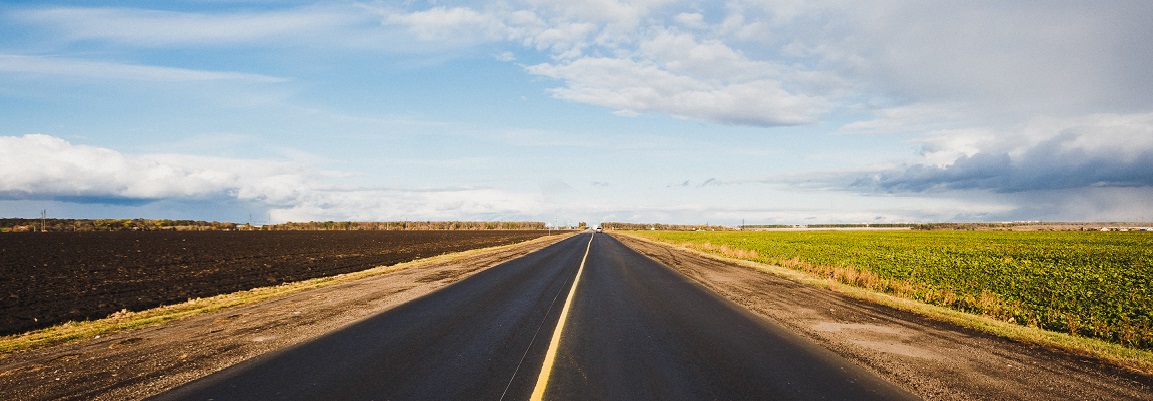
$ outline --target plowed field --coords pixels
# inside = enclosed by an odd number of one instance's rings
[[[0,233],[0,335],[18,333],[72,320],[98,319],[123,309],[135,311],[202,297],[288,282],[357,271],[446,253],[519,242],[546,235],[547,231],[310,231],[90,232]]]

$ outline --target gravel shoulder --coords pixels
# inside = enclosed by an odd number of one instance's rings
[[[931,400],[1046,400],[1069,399],[1124,400],[1153,400],[1153,378],[1132,374],[1107,364],[1058,351],[1012,341],[887,307],[869,303],[829,289],[803,284],[784,277],[746,267],[696,252],[626,236],[613,234],[623,243],[759,315],[782,324],[922,397]]]
[[[522,256],[568,237],[561,235],[469,253],[460,257],[440,257],[411,263],[412,267],[393,272],[200,315],[164,324],[36,350],[0,354],[0,399],[23,400],[119,400],[142,399],[225,368],[246,359],[302,342],[382,312],[488,268]]]

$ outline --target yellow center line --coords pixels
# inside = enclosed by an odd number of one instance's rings
[[[534,401],[542,400],[550,377],[559,345],[560,338],[567,319],[575,292],[580,279],[590,250],[593,237],[596,237],[593,232],[582,260],[570,291],[566,298],[559,320],[551,339],[549,347],[544,360],[543,366],[530,399]]]

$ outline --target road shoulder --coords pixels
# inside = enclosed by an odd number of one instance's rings
[[[1003,339],[880,305],[872,304],[832,290],[813,286],[690,251],[622,235],[613,235],[623,243],[759,315],[782,324],[924,398],[947,400],[1153,399],[1153,378],[1131,374],[1114,367],[1066,353]]]

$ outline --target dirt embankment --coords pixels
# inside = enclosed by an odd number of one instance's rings
[[[0,355],[0,399],[23,400],[114,400],[141,399],[206,375],[255,356],[301,342],[379,313],[480,271],[552,244],[568,236],[552,236],[520,244],[468,254],[464,257],[436,258],[413,263],[413,267],[381,275],[301,292],[283,297],[180,320],[166,324],[43,349]]]
[[[944,400],[1153,400],[1153,378],[1130,374],[1111,366],[1065,353],[1019,343],[932,320],[913,314],[869,303],[829,290],[799,283],[783,277],[722,261],[696,253],[621,235],[614,235],[628,246],[666,265],[753,312],[782,324],[927,399]]]

